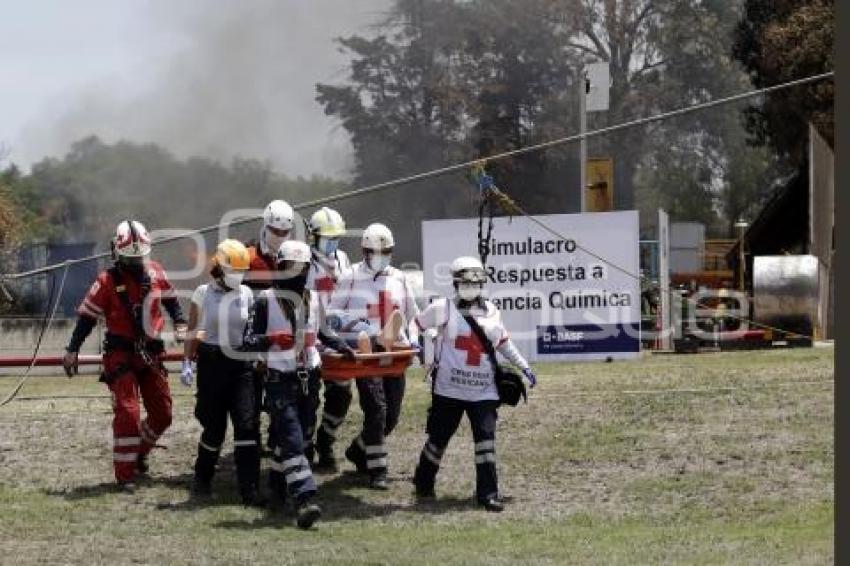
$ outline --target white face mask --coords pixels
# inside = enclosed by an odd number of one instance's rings
[[[382,271],[391,265],[392,255],[385,255],[371,254],[367,259],[367,263],[370,268],[377,273]]]
[[[483,289],[481,285],[473,283],[460,283],[457,290],[458,297],[465,301],[473,301],[482,295]]]
[[[241,284],[243,280],[244,273],[241,271],[230,271],[222,270],[223,275],[222,277],[222,281],[226,287],[233,290],[238,289]]]
[[[264,228],[261,235],[261,240],[265,247],[264,253],[271,254],[277,253],[282,243],[289,239],[289,235],[283,236],[276,235],[269,230]]]

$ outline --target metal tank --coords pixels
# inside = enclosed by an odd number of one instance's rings
[[[787,255],[783,256],[759,256],[754,258],[753,265],[754,317],[756,322],[780,329],[811,337],[818,317],[819,278],[818,259],[810,255]],[[780,340],[785,337],[774,331],[774,339]]]

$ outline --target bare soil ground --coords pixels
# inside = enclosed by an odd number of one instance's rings
[[[189,564],[277,563],[447,564],[684,563],[771,563],[818,564],[832,562],[833,516],[833,352],[832,348],[649,357],[635,362],[539,365],[541,383],[524,406],[501,409],[497,445],[501,487],[511,500],[504,514],[490,515],[472,505],[474,470],[471,435],[465,423],[444,456],[436,503],[416,505],[409,481],[422,444],[428,393],[419,373],[411,371],[401,424],[390,438],[391,490],[370,492],[346,465],[342,474],[319,476],[323,521],[311,532],[295,530],[291,513],[242,508],[237,502],[230,457],[223,459],[210,503],[196,504],[187,494],[199,428],[192,416],[193,396],[174,379],[175,423],[162,440],[169,447],[152,455],[152,477],[132,496],[114,492],[111,468],[111,411],[106,389],[91,376],[75,378],[32,377],[18,400],[0,411],[0,563]],[[355,400],[338,452],[355,434],[361,420]],[[15,380],[0,378],[0,391],[7,392]]]

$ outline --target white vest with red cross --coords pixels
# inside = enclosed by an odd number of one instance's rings
[[[308,321],[294,336],[296,341],[294,347],[290,349],[283,349],[273,344],[265,355],[266,364],[271,368],[281,372],[291,372],[301,368],[311,369],[321,366],[321,359],[316,347],[317,339],[317,329],[321,327],[321,309],[318,298],[314,292],[310,291],[310,309]],[[259,296],[265,298],[268,302],[268,311],[267,334],[282,333],[293,335],[292,325],[281,308],[277,299],[273,293],[272,289],[261,291]],[[304,318],[303,308],[298,308],[295,313],[297,323],[300,327]]]
[[[314,251],[307,279],[306,288],[315,291],[322,303],[326,311],[331,297],[337,283],[344,273],[351,268],[350,260],[345,252],[341,250],[337,250],[333,257],[326,257],[317,253]]]
[[[493,366],[483,345],[451,300],[443,299],[434,302],[417,316],[416,321],[421,330],[434,329],[438,330],[435,358],[437,369],[434,379],[434,392],[438,395],[466,401],[499,400],[498,392],[495,384]],[[499,310],[489,301],[484,301],[484,308],[475,307],[471,309],[471,314],[489,339],[495,350],[510,338],[502,322]]]
[[[404,272],[393,267],[388,267],[377,275],[369,269],[364,262],[358,262],[341,277],[334,291],[327,312],[342,311],[348,313],[352,316],[366,318],[372,324],[382,329],[393,310],[399,310],[404,316],[410,328],[406,329],[408,341],[415,342],[419,339],[413,320],[419,311],[413,292]]]

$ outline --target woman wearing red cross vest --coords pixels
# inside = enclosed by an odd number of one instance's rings
[[[167,379],[167,373],[161,361],[164,350],[163,343],[159,337],[165,323],[160,306],[165,308],[175,324],[178,335],[186,330],[186,321],[165,272],[160,264],[148,258],[151,248],[151,241],[147,231],[140,222],[128,220],[119,224],[112,245],[114,266],[100,273],[78,308],[78,319],[63,360],[65,370],[69,377],[77,372],[78,351],[101,317],[105,320],[106,328],[104,347],[102,380],[109,388],[113,396],[114,473],[119,486],[125,491],[133,492],[137,474],[147,472],[147,456],[172,420],[172,400]],[[144,420],[140,419],[139,394],[148,414]]]
[[[494,377],[494,367],[479,335],[486,338],[491,347],[521,369],[531,388],[536,384],[536,379],[527,362],[515,347],[502,323],[500,313],[496,306],[482,296],[486,273],[480,261],[471,257],[460,257],[453,262],[451,268],[455,293],[455,298],[435,301],[416,317],[416,323],[422,331],[436,329],[438,333],[432,370],[433,395],[426,428],[428,439],[423,448],[414,476],[417,497],[425,499],[433,498],[435,481],[443,453],[459,425],[464,413],[468,416],[473,433],[476,471],[476,501],[488,511],[501,512],[504,504],[499,497],[496,468],[495,437],[499,396]]]
[[[355,264],[339,279],[328,308],[329,313],[341,312],[354,318],[363,318],[376,328],[383,328],[397,310],[409,324],[400,343],[418,345],[418,330],[412,320],[419,312],[410,283],[404,273],[390,265],[394,243],[393,235],[385,225],[376,223],[366,227],[362,237],[363,260]],[[398,423],[405,386],[405,375],[356,379],[360,405],[364,415],[363,429],[344,453],[346,458],[354,464],[359,472],[368,474],[371,488],[387,490],[387,450],[384,441]],[[343,415],[338,417],[338,424],[342,422]]]

